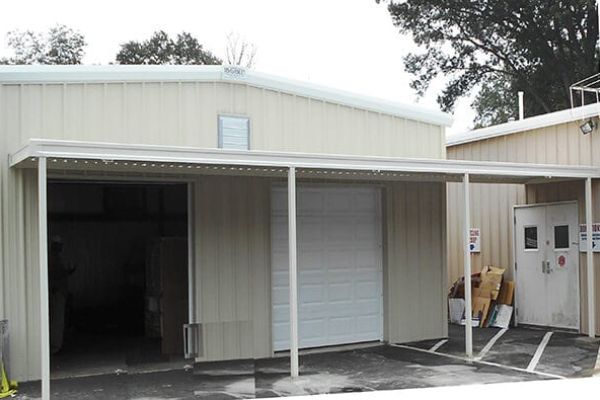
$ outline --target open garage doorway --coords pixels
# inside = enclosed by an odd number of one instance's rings
[[[138,371],[157,368],[157,363],[161,366],[183,364],[183,325],[188,321],[188,188],[186,183],[144,183],[60,180],[50,180],[48,186],[49,285],[51,360],[52,378],[110,373],[117,371]]]

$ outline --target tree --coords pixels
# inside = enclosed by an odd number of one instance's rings
[[[226,56],[227,64],[248,68],[252,68],[255,62],[255,58],[257,51],[257,47],[253,44],[246,41],[240,37],[239,33],[233,32],[227,33]]]
[[[222,63],[220,59],[215,56],[209,51],[204,49],[197,39],[193,37],[190,33],[184,32],[178,34],[175,40],[171,39],[167,33],[163,31],[157,31],[147,40],[140,42],[134,41],[130,41],[121,45],[121,49],[116,56],[116,62],[119,64],[159,64],[214,65]]]
[[[394,24],[403,33],[410,33],[421,50],[407,55],[404,60],[406,70],[415,76],[410,86],[420,95],[424,94],[433,80],[440,76],[448,80],[437,101],[445,112],[452,110],[457,99],[467,94],[475,88],[481,87],[474,104],[479,114],[477,121],[482,124],[495,123],[514,110],[513,106],[519,90],[525,91],[525,114],[529,116],[570,107],[569,86],[579,80],[598,72],[598,54],[596,46],[598,35],[598,16],[595,0],[573,0],[569,1],[531,0],[525,2],[518,0],[473,1],[469,0],[407,0],[400,2],[390,0],[387,5]]]
[[[14,30],[7,34],[8,46],[13,50],[14,56],[2,59],[0,63],[7,64],[61,64],[65,65],[76,64],[81,64],[85,51],[84,51],[86,44],[84,36],[80,33],[63,25],[57,25],[51,28],[46,34],[38,33],[29,30],[25,31]]]

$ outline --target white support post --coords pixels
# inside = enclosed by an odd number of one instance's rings
[[[596,324],[595,323],[595,288],[594,271],[593,237],[592,226],[593,222],[592,205],[592,179],[587,177],[585,187],[585,209],[587,244],[586,252],[587,268],[587,295],[588,317],[588,325],[589,337],[595,337]]]
[[[50,337],[49,314],[49,295],[48,272],[47,207],[47,161],[45,157],[40,157],[38,161],[38,204],[39,258],[40,307],[41,351],[40,355],[41,363],[41,388],[42,400],[50,400]]]
[[[194,210],[194,191],[195,187],[193,183],[189,182],[187,184],[187,227],[188,261],[188,323],[193,324],[195,321],[195,288],[194,257],[194,248],[195,244],[194,237],[194,231],[195,221],[193,212]]]
[[[523,120],[524,118],[524,93],[523,91],[519,91],[518,94],[518,98],[519,116],[519,120]]]
[[[463,239],[464,261],[464,283],[465,305],[465,347],[466,355],[469,359],[473,357],[472,332],[472,310],[471,283],[471,263],[470,240],[470,211],[469,174],[465,173],[463,178],[464,198],[464,224]]]
[[[292,378],[299,377],[298,334],[298,316],[297,281],[297,248],[296,225],[296,176],[295,167],[290,167],[288,173],[288,215],[289,259],[289,299],[290,321],[290,373]]]

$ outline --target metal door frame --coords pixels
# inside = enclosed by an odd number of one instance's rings
[[[517,261],[516,222],[516,210],[537,207],[545,207],[557,205],[562,205],[575,204],[577,208],[577,224],[579,229],[579,204],[577,200],[568,200],[570,201],[548,202],[519,205],[513,205],[511,212],[512,214],[513,225],[512,240],[513,238],[512,255],[513,260],[512,269],[515,282],[514,297],[514,326],[518,326],[518,310],[519,306],[518,301],[518,294],[519,286]],[[581,333],[582,329],[582,323],[583,319],[581,313],[581,297],[580,256],[578,247],[578,254],[576,258],[577,262],[577,274],[579,282],[578,288],[577,301],[579,316],[579,325],[576,332]]]

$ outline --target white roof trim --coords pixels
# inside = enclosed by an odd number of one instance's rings
[[[52,66],[37,65],[33,66],[0,66],[0,84],[41,84],[64,83],[154,82],[219,81],[241,83],[252,86],[305,96],[325,101],[443,126],[450,126],[453,121],[450,115],[434,109],[384,100],[309,83],[266,74],[237,67],[223,66],[153,65],[64,66]]]
[[[239,151],[182,147],[139,145],[37,139],[31,139],[25,147],[10,155],[10,165],[14,167],[32,158],[43,157],[66,159],[78,159],[120,161],[137,161],[218,165],[273,167],[357,171],[375,171],[437,174],[455,178],[466,173],[482,177],[508,178],[547,179],[553,178],[580,179],[589,177],[600,178],[600,168],[595,167],[491,162],[438,159],[420,159],[331,155],[253,151]]]
[[[600,103],[595,103],[584,106],[541,115],[537,116],[480,129],[473,130],[454,135],[448,136],[445,144],[449,147],[492,138],[521,132],[570,122],[600,116]]]

